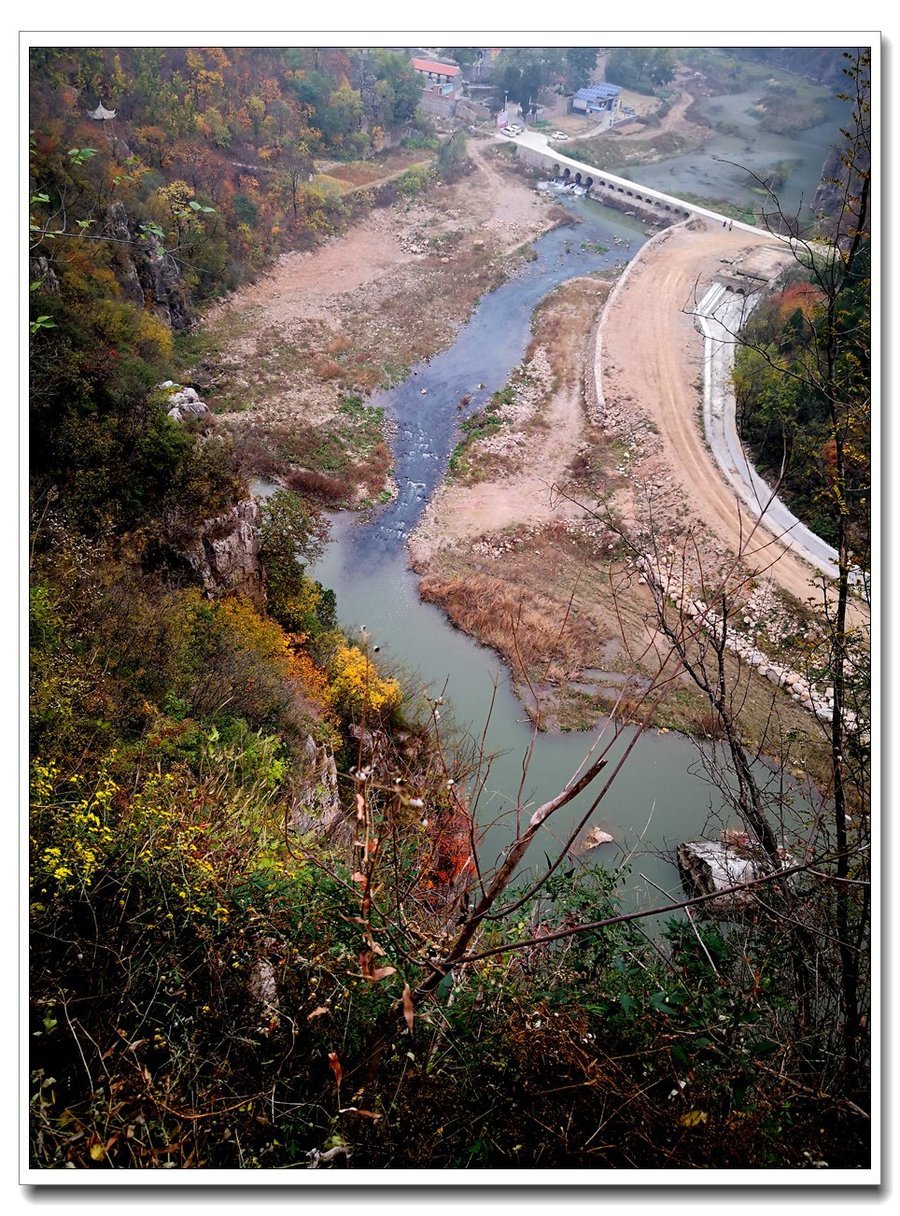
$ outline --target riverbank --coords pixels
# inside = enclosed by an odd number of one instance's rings
[[[390,465],[382,419],[364,406],[365,395],[405,380],[411,366],[447,347],[480,298],[510,275],[528,242],[568,218],[564,210],[536,194],[522,177],[496,160],[493,150],[470,144],[471,170],[452,182],[434,183],[425,194],[372,211],[343,234],[311,252],[285,254],[268,274],[213,308],[203,321],[204,375],[213,386],[211,401],[224,427],[233,433],[247,474],[282,477],[298,470],[331,479],[334,499],[356,505],[390,496]]]
[[[440,605],[455,624],[505,657],[530,714],[548,729],[583,730],[613,710],[626,719],[657,668],[660,644],[651,593],[619,533],[652,531],[661,548],[691,539],[689,580],[716,579],[726,572],[730,538],[716,528],[733,513],[733,502],[711,498],[720,481],[698,433],[700,339],[685,311],[693,285],[751,237],[696,226],[663,234],[629,277],[604,330],[604,365],[596,369],[597,322],[610,286],[609,276],[581,275],[561,284],[536,311],[530,345],[521,366],[467,424],[471,441],[454,453],[451,478],[440,486],[409,546],[424,598]],[[259,391],[244,410],[224,409],[225,419],[262,475],[294,469],[323,469],[359,503],[386,496],[389,470],[380,414],[362,398],[369,386],[405,376],[409,363],[431,357],[451,340],[481,293],[508,273],[522,244],[559,223],[559,210],[487,150],[475,147],[471,174],[422,198],[374,213],[315,253],[285,257],[266,279],[229,300],[210,318],[209,330],[224,343],[220,375]],[[742,721],[748,742],[777,755],[771,736],[773,703],[779,704],[786,729],[806,730],[811,723],[783,694],[739,669],[729,672],[747,690]],[[764,571],[741,603],[775,657],[809,630],[808,613],[755,608],[753,598],[771,600],[778,583]],[[660,726],[704,733],[708,706],[683,674],[655,719]],[[436,402],[449,421],[478,378],[472,375],[446,401]],[[415,473],[400,487],[411,499],[428,496]],[[347,456],[359,433],[370,447],[368,464],[361,443]]]
[[[603,170],[612,171],[627,178],[629,169],[702,149],[710,134],[709,128],[692,120],[693,95],[682,90],[660,118],[655,114],[661,105],[659,99],[644,98],[649,104],[642,107],[633,120],[603,131],[582,134],[566,148],[567,154]]]
[[[770,241],[694,224],[662,234],[628,271],[597,337],[597,315],[610,286],[595,279],[573,280],[555,291],[535,314],[529,351],[494,411],[455,456],[455,471],[435,494],[408,545],[424,598],[441,606],[457,626],[496,650],[508,662],[524,704],[544,729],[585,730],[610,711],[626,719],[656,673],[667,644],[659,633],[654,598],[624,534],[644,552],[668,553],[679,569],[680,584],[692,595],[720,584],[732,588],[741,626],[772,659],[801,665],[824,638],[815,622],[812,570],[792,554],[756,536],[751,557],[744,542],[752,530],[720,478],[702,437],[702,341],[689,314],[693,290],[721,268],[720,255],[741,258],[755,273],[777,273],[784,250]],[[782,757],[782,737],[791,732],[804,739],[800,755],[783,759],[812,773],[824,766],[825,754],[809,715],[732,656],[726,656],[727,677],[741,696],[741,723],[748,746]],[[683,673],[675,678],[655,720],[658,725],[701,735],[712,729],[707,700]]]

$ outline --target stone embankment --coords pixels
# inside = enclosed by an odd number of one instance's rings
[[[781,688],[803,708],[812,713],[821,721],[830,721],[834,710],[834,690],[832,686],[820,690],[804,676],[785,665],[768,657],[751,639],[729,624],[725,636],[725,648],[757,671],[759,675]],[[720,640],[723,626],[722,616],[714,611],[703,600],[693,597],[683,585],[679,586],[671,576],[664,575],[654,560],[646,555],[639,555],[635,562],[636,568],[641,572],[639,581],[649,585],[661,609],[666,598],[670,599],[678,611],[685,617],[701,625],[716,641]]]

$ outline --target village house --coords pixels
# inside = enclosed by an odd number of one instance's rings
[[[572,99],[571,106],[572,112],[584,114],[607,113],[613,115],[619,111],[621,89],[618,85],[603,82],[584,87],[577,90]]]
[[[423,91],[451,98],[456,96],[462,91],[462,73],[460,67],[456,65],[423,58],[413,58],[410,62],[412,67],[419,75],[422,81]]]

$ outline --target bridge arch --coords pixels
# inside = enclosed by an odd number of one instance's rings
[[[703,208],[683,201],[670,195],[642,186],[638,183],[618,182],[609,174],[592,166],[573,161],[564,167],[556,158],[558,152],[520,144],[519,150],[525,162],[539,165],[548,170],[552,167],[556,182],[570,189],[577,184],[586,190],[598,191],[601,186],[607,197],[611,194],[619,194],[645,207],[654,209],[674,220],[689,219],[696,214],[709,218],[710,214]]]

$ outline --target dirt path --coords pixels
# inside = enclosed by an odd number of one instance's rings
[[[692,95],[683,92],[661,120],[659,126],[648,126],[643,123],[631,123],[608,130],[609,137],[617,138],[622,137],[627,138],[631,141],[649,140],[671,130],[680,129],[687,110],[695,99]],[[597,133],[602,133],[602,129],[598,129]],[[592,131],[587,138],[594,134]]]
[[[600,359],[595,369],[608,409],[646,417],[656,435],[646,454],[629,470],[633,481],[655,486],[660,504],[678,504],[734,554],[743,546],[747,563],[757,572],[767,569],[779,586],[803,602],[812,596],[813,569],[761,529],[747,542],[753,524],[721,477],[704,440],[697,407],[702,403],[703,341],[687,311],[723,267],[719,259],[740,257],[745,269],[772,267],[785,260],[784,248],[769,238],[722,230],[696,220],[688,227],[669,230],[668,239],[639,256],[608,310],[602,327]]]

